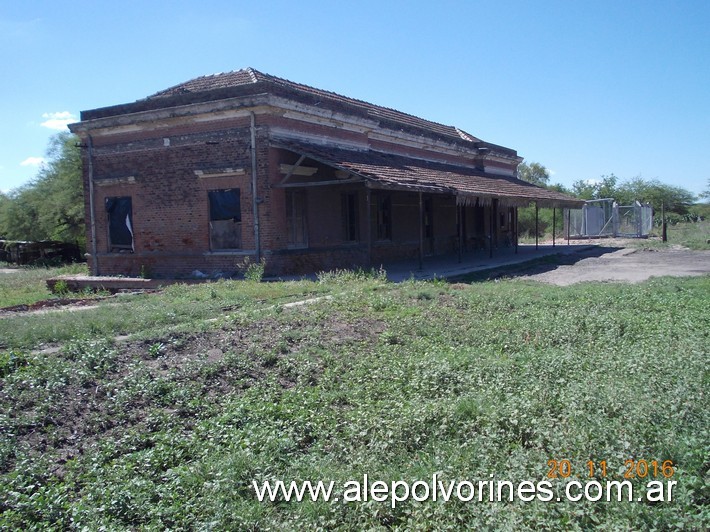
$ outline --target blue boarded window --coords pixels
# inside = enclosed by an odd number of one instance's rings
[[[226,250],[241,249],[241,216],[240,189],[225,189],[208,191],[210,220],[210,248],[213,250]]]

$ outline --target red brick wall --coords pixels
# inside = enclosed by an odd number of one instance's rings
[[[252,206],[250,136],[249,119],[233,122],[230,127],[212,131],[204,123],[151,134],[97,138],[93,149],[94,191],[97,256],[100,274],[116,274],[137,275],[143,270],[157,276],[187,275],[196,269],[208,274],[220,271],[231,274],[235,269],[235,263],[243,257],[240,253],[211,253],[209,246],[209,206],[207,191],[215,189],[239,188],[242,214],[242,249],[255,250]],[[118,196],[131,196],[135,253],[109,253],[108,232],[105,198]],[[194,170],[215,171],[226,168],[245,171],[239,176],[199,178]],[[268,161],[262,159],[259,170],[261,181],[268,168]],[[265,138],[260,131],[261,146],[265,146]],[[126,182],[131,175],[136,182]]]
[[[93,166],[97,259],[100,274],[138,275],[143,272],[156,277],[189,276],[195,269],[207,274],[233,274],[246,255],[255,258],[256,248],[251,182],[250,118],[216,122],[181,123],[159,130],[95,136],[92,162]],[[261,247],[269,275],[306,273],[335,268],[368,267],[368,219],[372,220],[371,227],[372,266],[405,258],[414,259],[419,255],[419,193],[372,191],[372,208],[369,214],[366,209],[366,189],[362,183],[304,188],[307,208],[308,249],[289,249],[286,213],[286,189],[278,186],[283,178],[278,165],[295,163],[299,155],[268,147],[268,124],[286,128],[296,128],[311,134],[336,134],[350,141],[367,141],[364,134],[329,129],[319,125],[260,115],[257,119],[257,175]],[[240,188],[242,224],[242,249],[238,252],[212,252],[209,247],[209,189]],[[106,197],[131,196],[133,209],[134,253],[108,253]],[[433,194],[434,234],[426,249],[435,254],[455,252],[457,235],[455,198]],[[344,241],[341,196],[346,192],[358,193],[360,240],[355,243]],[[376,241],[375,198],[378,194],[390,194],[392,201],[392,241]],[[318,167],[314,178],[293,176],[290,181],[336,178],[334,169],[312,161],[304,161],[304,165]],[[222,170],[226,168],[244,171],[238,176],[198,178],[194,170]],[[485,228],[476,229],[473,214],[467,217],[468,232],[488,234],[489,208],[484,215]],[[85,183],[86,213],[89,220],[89,194],[87,178]],[[84,150],[84,174],[88,175],[88,150]],[[132,184],[125,181],[130,175],[136,180]]]

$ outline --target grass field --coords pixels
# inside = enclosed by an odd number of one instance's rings
[[[162,293],[103,300],[94,311],[0,318],[0,528],[175,529],[255,530],[348,529],[584,529],[598,527],[622,529],[708,528],[708,482],[710,407],[708,403],[708,367],[710,278],[656,279],[639,285],[585,284],[562,288],[515,280],[461,284],[426,282],[387,283],[380,277],[342,273],[314,282],[283,283],[221,282],[196,286],[174,285]],[[608,480],[623,480],[625,460],[672,461],[675,467],[630,480],[639,495],[648,479],[666,481],[663,471],[678,483],[672,502],[433,502],[322,502],[258,502],[251,481],[335,481],[338,486],[364,476],[387,482],[427,480],[434,474],[445,481],[502,479],[513,482],[546,480],[551,460],[569,460],[575,475],[587,476],[587,461],[608,463]],[[574,477],[549,479],[558,492]],[[321,297],[309,305],[285,307],[286,302]],[[57,352],[32,351],[55,344]]]
[[[640,246],[653,248],[666,247],[676,245],[680,245],[695,250],[710,250],[710,220],[705,220],[700,222],[690,223],[679,223],[667,226],[667,231],[668,241],[665,243],[661,242],[658,238],[650,240],[640,240]],[[655,233],[659,238],[661,234],[660,228],[655,228]]]
[[[27,305],[53,297],[46,285],[46,279],[55,275],[87,273],[86,264],[78,264],[57,268],[47,268],[43,267],[29,268],[9,267],[11,266],[0,262],[0,268],[10,269],[13,273],[0,273],[0,308],[18,305]]]

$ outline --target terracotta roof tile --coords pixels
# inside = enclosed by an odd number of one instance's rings
[[[363,177],[376,187],[450,193],[456,195],[461,203],[486,203],[495,198],[505,205],[516,205],[521,206],[537,201],[541,206],[574,207],[581,205],[583,201],[559,192],[540,187],[513,177],[495,175],[482,172],[473,168],[433,162],[370,150],[350,150],[334,147],[290,141],[273,141],[272,146],[286,149],[334,167],[352,172]]]
[[[332,92],[297,83],[281,78],[260,72],[251,68],[224,73],[202,76],[174,86],[148,97],[149,100],[189,93],[196,93],[261,83],[271,83],[292,91],[303,93],[337,102],[353,105],[361,109],[374,119],[385,119],[426,130],[458,140],[463,140],[474,143],[481,140],[453,126],[447,126],[389,108],[372,104],[358,99],[348,97]]]

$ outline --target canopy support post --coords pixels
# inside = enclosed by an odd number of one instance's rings
[[[537,200],[535,203],[535,247],[536,251],[538,250],[539,242],[539,208]]]
[[[556,207],[553,206],[553,230],[552,234],[553,244],[553,249],[556,245]]]
[[[419,193],[419,269],[422,270],[423,269],[424,247],[424,217],[423,196],[421,190]]]

